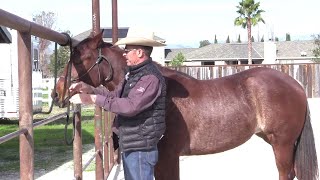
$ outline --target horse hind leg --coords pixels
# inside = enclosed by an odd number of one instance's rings
[[[278,144],[272,143],[272,137],[271,139],[269,134],[269,136],[261,132],[262,133],[257,133],[256,135],[263,139],[272,146],[274,153],[277,167],[279,174],[279,179],[282,180],[291,180],[295,177],[294,164],[294,143],[288,143],[284,145],[282,144]]]
[[[276,163],[277,168],[279,173],[279,180],[293,180],[295,176],[294,167],[294,143],[290,143],[286,144],[272,144],[273,149],[275,157]]]

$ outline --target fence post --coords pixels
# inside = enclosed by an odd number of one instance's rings
[[[102,121],[102,108],[101,108],[97,106],[95,108],[95,118],[94,116],[95,122],[95,147],[96,153],[98,150],[98,153],[96,157],[96,169],[95,167],[96,173],[96,178],[97,180],[104,179],[103,162],[103,155],[102,157],[103,152],[103,148],[102,144],[103,140]],[[99,0],[92,0],[92,32],[95,36],[101,32],[100,27],[100,9]]]
[[[32,96],[32,79],[31,52],[31,34],[26,32],[22,32],[18,31],[18,62],[19,84],[20,95],[19,100],[19,129],[27,129],[27,132],[19,136],[20,140],[20,180],[34,180],[34,150],[33,127],[33,118],[32,113],[33,115]]]
[[[95,151],[99,151],[98,152],[96,156],[96,166],[95,170],[96,178],[97,180],[102,179],[104,179],[103,162],[103,155],[102,157],[103,151],[102,141],[103,137],[102,126],[102,110],[100,107],[96,106],[95,107],[95,111],[94,124],[95,128],[94,132],[95,136]]]
[[[82,136],[81,117],[81,105],[77,104],[74,109],[75,113],[74,112],[75,124],[75,128],[74,130],[75,132],[73,145],[74,163],[74,176],[76,180],[82,180]]]

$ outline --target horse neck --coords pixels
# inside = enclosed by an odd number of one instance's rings
[[[103,48],[103,54],[107,57],[111,64],[113,69],[113,74],[112,81],[105,83],[101,84],[106,87],[110,90],[114,90],[117,85],[122,81],[123,81],[124,77],[125,77],[124,70],[126,66],[126,61],[122,54],[122,52],[113,47]],[[108,69],[108,67],[105,68]],[[107,64],[106,62],[105,64]]]

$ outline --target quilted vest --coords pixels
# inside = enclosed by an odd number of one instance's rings
[[[120,97],[128,97],[129,92],[135,85],[139,80],[143,76],[152,74],[157,77],[160,81],[162,87],[160,96],[156,100],[153,105],[136,115],[132,117],[128,117],[119,115],[118,117],[119,127],[119,140],[120,150],[123,152],[135,150],[148,150],[156,147],[158,142],[165,131],[166,126],[165,123],[165,110],[166,88],[166,84],[165,79],[150,58],[150,59],[137,66],[133,68],[131,67],[130,73],[126,82],[124,83],[122,92]]]

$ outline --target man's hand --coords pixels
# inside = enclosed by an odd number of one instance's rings
[[[69,101],[74,104],[83,104],[87,105],[94,104],[96,100],[96,95],[84,94],[76,94],[72,96]]]
[[[69,89],[71,94],[79,93],[86,94],[94,94],[94,93],[93,89],[95,88],[83,82],[78,82],[73,84],[69,87]]]

